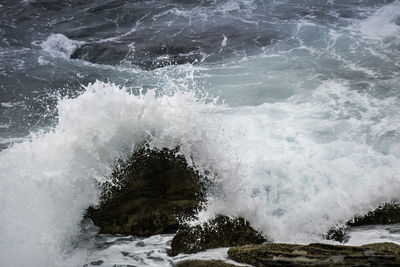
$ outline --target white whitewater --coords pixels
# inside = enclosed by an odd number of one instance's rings
[[[85,92],[77,98],[59,100],[59,124],[52,132],[32,135],[31,140],[13,146],[0,154],[1,186],[1,258],[4,265],[50,265],[55,261],[62,261],[63,254],[71,249],[69,244],[77,235],[81,218],[85,208],[97,201],[96,182],[104,180],[116,158],[125,156],[145,141],[156,147],[174,147],[181,144],[181,152],[200,169],[214,171],[216,187],[209,197],[208,209],[201,214],[202,219],[217,213],[244,217],[273,241],[296,242],[318,241],[334,225],[340,225],[356,214],[366,212],[386,201],[395,200],[400,189],[398,171],[400,166],[399,147],[381,145],[381,135],[399,127],[399,106],[392,99],[380,100],[348,90],[344,85],[332,83],[324,84],[310,95],[293,97],[285,102],[249,107],[230,108],[222,105],[204,104],[191,93],[177,93],[172,96],[155,97],[151,91],[141,96],[132,95],[112,84],[96,83],[87,87]]]
[[[42,134],[33,134],[30,141],[17,144],[0,153],[0,174],[1,178],[0,199],[1,212],[0,217],[0,257],[3,266],[27,265],[40,266],[52,266],[56,262],[61,261],[64,251],[68,252],[71,240],[79,233],[79,224],[84,210],[90,205],[96,203],[98,194],[96,182],[104,180],[114,161],[147,140],[163,146],[174,146],[179,142],[184,142],[193,134],[190,138],[196,138],[196,132],[202,133],[196,129],[199,120],[193,117],[198,115],[190,110],[198,108],[192,96],[183,94],[172,97],[162,97],[157,99],[151,93],[138,97],[129,94],[115,86],[108,84],[97,83],[88,87],[85,93],[75,99],[61,100],[58,106],[59,116],[59,123],[53,131]],[[200,136],[194,142],[201,142]]]

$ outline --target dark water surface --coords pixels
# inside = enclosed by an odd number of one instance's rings
[[[1,61],[0,84],[1,93],[0,122],[2,143],[7,143],[4,139],[25,136],[29,130],[40,128],[52,123],[54,116],[54,92],[73,96],[81,91],[80,86],[99,80],[140,87],[154,87],[153,82],[141,80],[142,76],[152,76],[142,71],[178,64],[193,64],[197,66],[207,66],[238,61],[261,54],[278,56],[270,66],[258,66],[266,71],[284,70],[288,73],[307,69],[307,76],[312,75],[318,80],[343,79],[351,82],[354,88],[372,90],[369,82],[376,82],[376,78],[383,78],[386,82],[379,87],[380,94],[392,91],[391,80],[398,72],[398,47],[397,36],[389,36],[383,46],[389,50],[382,51],[381,46],[360,40],[352,35],[351,28],[359,21],[367,19],[375,10],[393,3],[393,1],[282,1],[28,1],[3,1],[1,2],[0,33]],[[234,99],[234,104],[259,104],[270,98],[284,98],[291,95],[287,88],[269,88],[264,82],[263,86],[255,91],[244,89],[233,93],[242,100]],[[214,81],[208,86],[218,90],[231,84],[214,77]],[[347,34],[351,36],[340,36],[338,40],[332,40],[331,34]],[[380,31],[392,25],[371,25]],[[221,95],[228,101],[232,98],[231,91]],[[399,21],[396,15],[390,23],[398,25]],[[393,57],[388,63],[382,57]],[[243,100],[242,96],[248,94],[249,100]],[[384,55],[374,54],[371,48]],[[354,63],[354,69],[345,68]],[[255,83],[258,77],[249,77]],[[269,97],[269,90],[273,91]]]

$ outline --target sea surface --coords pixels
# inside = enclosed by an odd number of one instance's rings
[[[181,255],[171,258],[166,253],[172,234],[142,238],[118,236],[95,236],[97,229],[80,221],[85,209],[99,201],[98,184],[107,180],[116,160],[127,156],[145,143],[155,148],[180,146],[179,153],[215,183],[208,193],[207,207],[199,215],[199,222],[219,213],[245,218],[271,241],[297,243],[324,242],[324,234],[333,227],[339,227],[354,216],[368,212],[386,201],[399,201],[400,183],[400,2],[388,0],[210,0],[187,1],[181,0],[138,1],[100,0],[0,0],[0,266],[168,266],[188,257],[225,259],[227,249],[222,248],[193,255]],[[361,244],[385,240],[400,243],[400,225],[353,228],[348,244]]]

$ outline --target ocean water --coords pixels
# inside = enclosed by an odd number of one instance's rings
[[[99,201],[98,183],[106,181],[115,160],[126,157],[145,142],[156,148],[180,146],[180,153],[194,166],[215,183],[208,193],[207,207],[199,215],[199,221],[204,221],[218,213],[245,218],[271,241],[297,243],[324,242],[324,234],[333,227],[339,227],[354,216],[368,212],[385,202],[400,200],[400,2],[385,0],[291,0],[153,1],[2,0],[0,8],[0,266],[170,266],[178,261],[189,258],[207,258],[226,259],[226,247],[191,255],[167,256],[166,251],[173,236],[165,235],[142,238],[118,236],[95,236],[96,229],[80,222],[85,209]],[[382,240],[400,243],[398,225],[354,228],[350,230],[349,244],[362,244]]]

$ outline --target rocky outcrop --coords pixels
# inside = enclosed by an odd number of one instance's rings
[[[228,250],[228,254],[229,258],[238,262],[249,264],[255,266],[399,266],[400,262],[399,256],[400,246],[392,243],[379,243],[366,245],[357,247],[355,246],[345,246],[322,244],[299,245],[291,244],[268,243],[268,244],[235,247]]]
[[[180,253],[196,253],[200,251],[212,248],[236,246],[248,244],[259,244],[265,241],[264,237],[262,236],[252,228],[250,226],[248,222],[241,218],[231,219],[225,216],[220,216],[203,224],[192,227],[179,231],[172,240],[171,246],[170,255],[174,256]]]
[[[103,194],[101,204],[97,207],[88,208],[87,215],[100,229],[100,233],[133,235],[138,236],[147,236],[165,233],[174,233],[179,229],[181,219],[193,217],[201,207],[205,200],[205,183],[195,170],[188,166],[184,158],[176,155],[176,151],[165,149],[155,151],[146,147],[137,151],[127,160],[118,162],[117,166],[113,172],[111,181],[103,186]]]

